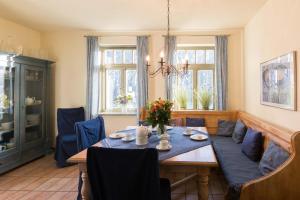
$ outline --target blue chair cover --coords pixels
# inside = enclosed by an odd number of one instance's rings
[[[105,127],[103,118],[99,115],[97,118],[86,121],[80,122],[75,123],[75,128],[77,136],[77,141],[78,151],[81,151],[89,147],[98,142],[106,137],[105,134]],[[81,173],[79,177],[78,191],[78,195],[77,200],[81,200],[81,190],[82,184]]]
[[[77,137],[74,128],[75,123],[80,121],[84,121],[85,119],[84,108],[82,107],[78,107],[80,108],[61,108],[57,109],[57,117],[58,135],[56,138],[56,144],[55,157],[56,163],[58,167],[64,167],[68,165],[66,161],[67,159],[77,153]]]
[[[159,169],[158,154],[157,150],[152,148],[140,149],[119,149],[109,148],[89,147],[87,154],[87,170],[92,194],[94,199],[101,200],[171,200],[170,183],[167,179],[160,180],[159,175]]]

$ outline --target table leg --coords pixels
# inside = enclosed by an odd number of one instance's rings
[[[208,200],[208,192],[209,194],[208,186],[209,170],[209,168],[199,168],[198,171],[198,182],[197,180],[198,188],[198,199],[201,200]]]
[[[81,173],[82,183],[83,181],[81,191],[82,200],[88,200],[90,195],[90,187],[88,177],[87,171],[85,163],[81,164],[79,164],[79,168]]]

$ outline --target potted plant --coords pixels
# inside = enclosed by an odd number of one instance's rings
[[[196,96],[197,96],[200,103],[201,103],[203,111],[204,110],[209,110],[209,106],[210,106],[212,99],[212,95],[210,91],[209,93],[209,91],[205,89],[200,92],[194,91],[195,95]]]
[[[180,109],[186,109],[187,107],[188,96],[186,90],[179,88],[181,89],[177,89],[175,96],[176,102]]]
[[[170,101],[159,98],[159,99],[152,102],[148,105],[147,112],[148,110],[147,122],[153,126],[151,127],[156,127],[157,125],[157,131],[159,135],[161,135],[165,133],[166,129],[165,130],[165,125],[169,124],[169,121],[171,117],[171,109],[173,105],[174,104]]]

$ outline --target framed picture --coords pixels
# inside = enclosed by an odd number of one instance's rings
[[[262,63],[260,67],[261,69],[261,104],[290,110],[296,110],[296,51],[289,53],[266,62]]]

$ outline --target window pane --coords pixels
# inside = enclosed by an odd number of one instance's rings
[[[136,95],[137,87],[137,83],[136,70],[126,70],[126,95],[130,95],[132,98],[132,100],[128,103],[127,108],[134,109],[138,108],[137,107]]]
[[[187,50],[187,56],[189,64],[195,64],[195,50]]]
[[[213,105],[214,99],[213,101],[214,84],[213,80],[214,72],[213,70],[199,70],[197,75],[198,77],[198,92],[200,96],[204,91],[208,92],[212,97],[211,102],[209,108],[209,109],[213,109]],[[200,102],[199,103],[199,108],[202,108],[202,106]]]
[[[119,70],[106,70],[106,109],[108,110],[112,110],[121,106],[116,103],[115,104],[115,100],[121,93],[120,89],[121,87],[121,71]]]
[[[206,50],[206,64],[214,64],[215,60],[214,62],[214,50]]]
[[[104,63],[107,64],[112,64],[113,62],[113,50],[105,50],[104,53]]]
[[[179,89],[184,90],[186,91],[187,95],[187,109],[193,109],[193,71],[191,70],[189,70],[187,74],[181,77],[179,77]]]
[[[136,50],[133,50],[133,63],[136,64],[137,63],[137,59]]]
[[[185,55],[186,55],[185,50],[177,50],[177,64],[183,64],[184,63]]]
[[[196,64],[205,64],[205,50],[197,50],[196,53]]]
[[[133,51],[131,50],[124,50],[124,64],[132,64],[133,62],[133,53],[132,55]]]
[[[114,50],[114,64],[122,64],[123,62],[123,54],[122,56],[123,52],[122,50]]]

